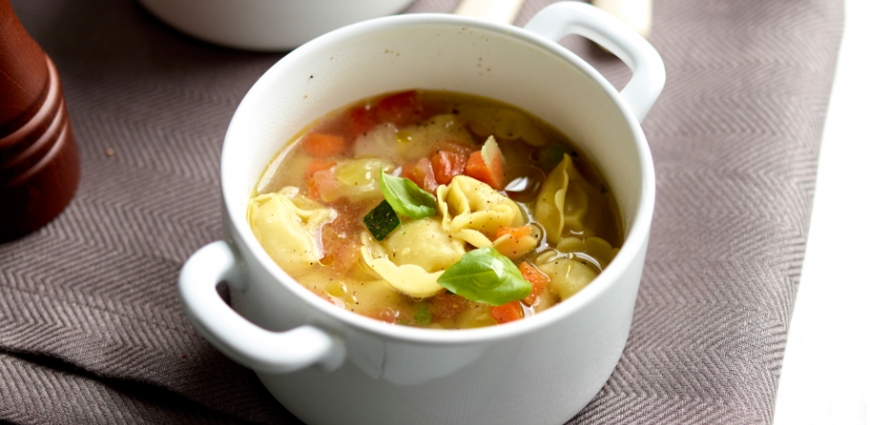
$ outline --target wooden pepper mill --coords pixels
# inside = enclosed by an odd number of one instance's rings
[[[40,228],[52,220],[68,205],[74,194],[80,178],[79,160],[57,71],[52,61],[22,26],[8,0],[0,0],[0,243],[20,237]]]

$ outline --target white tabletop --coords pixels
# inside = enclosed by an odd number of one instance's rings
[[[788,338],[776,406],[774,425],[830,424],[843,425],[870,424],[870,105],[870,0],[845,0],[845,27],[828,114],[822,139],[817,182],[805,260]]]

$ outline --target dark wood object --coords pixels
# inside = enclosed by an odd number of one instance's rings
[[[8,0],[0,0],[0,243],[20,237],[40,228],[52,220],[69,204],[76,190],[80,176],[79,161],[57,70],[51,60],[23,28]]]

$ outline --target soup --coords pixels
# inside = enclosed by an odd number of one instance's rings
[[[356,102],[313,123],[285,147],[268,166],[249,203],[248,219],[254,234],[270,257],[297,282],[339,307],[389,323],[426,328],[457,329],[503,324],[538,314],[583,289],[609,264],[623,242],[622,220],[611,192],[593,162],[572,147],[563,135],[539,119],[512,106],[479,97],[450,92],[417,90],[388,94]]]

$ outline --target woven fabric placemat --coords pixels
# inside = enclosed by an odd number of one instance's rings
[[[248,89],[283,54],[242,52],[198,42],[162,24],[132,0],[12,0],[22,23],[58,65],[81,158],[82,180],[72,204],[48,226],[24,238],[0,246],[0,421],[28,424],[66,423],[298,423],[263,388],[254,374],[221,355],[195,332],[178,305],[176,282],[181,265],[197,248],[222,237],[218,175],[222,138],[234,110]],[[627,347],[611,379],[595,399],[572,420],[571,424],[771,424],[779,374],[803,258],[821,136],[842,28],[844,6],[840,0],[703,0],[697,1],[655,0],[652,42],[664,58],[668,76],[664,92],[643,123],[656,162],[657,202],[647,260]],[[619,88],[629,78],[628,68],[578,37],[563,42],[589,60]],[[456,0],[419,0],[407,12],[450,12]],[[549,1],[528,0],[516,21],[520,26]]]

